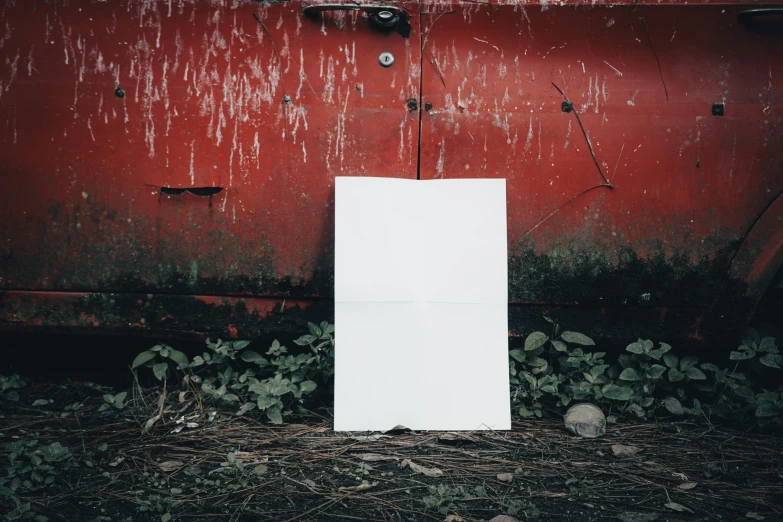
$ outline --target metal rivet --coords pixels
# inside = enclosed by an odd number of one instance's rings
[[[120,98],[124,98],[125,96],[125,92],[122,88],[118,87],[117,86],[114,92],[115,96],[119,97]]]
[[[393,55],[389,52],[384,52],[380,54],[379,59],[379,63],[384,67],[389,67],[393,64],[395,59]]]
[[[290,96],[289,95],[285,95],[283,98],[283,103],[286,104],[290,104],[292,100]]]
[[[381,20],[386,21],[391,20],[394,16],[394,14],[390,11],[381,11],[377,13],[378,18]]]
[[[573,110],[573,103],[569,101],[565,101],[561,103],[561,108],[562,112],[569,113]]]
[[[428,111],[432,110],[433,105],[432,104],[431,102],[426,102],[425,105],[425,110]]]
[[[713,104],[712,107],[712,115],[717,116],[723,116],[724,114],[724,104],[720,103],[722,104]]]

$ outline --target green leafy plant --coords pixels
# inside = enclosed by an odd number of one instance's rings
[[[16,374],[7,377],[0,375],[0,400],[17,401],[19,400],[19,394],[17,390],[22,388],[25,386],[25,382]]]
[[[641,339],[627,346],[626,353],[619,356],[616,364],[605,364],[606,353],[587,351],[595,343],[588,337],[576,332],[560,331],[559,325],[549,318],[545,318],[552,326],[552,333],[533,332],[525,340],[524,349],[510,350],[510,365],[512,402],[517,405],[520,417],[543,416],[546,406],[564,408],[574,401],[589,401],[620,413],[648,418],[661,408],[675,415],[714,415],[734,419],[755,415],[759,424],[780,423],[783,418],[783,385],[776,390],[755,390],[747,372],[737,371],[740,364],[748,365],[748,372],[758,374],[764,371],[773,371],[783,366],[774,337],[761,338],[752,328],[747,331],[742,346],[730,354],[730,359],[736,361],[734,370],[722,369],[712,363],[702,363],[694,356],[679,357],[671,353],[672,347],[664,342],[656,346],[652,341]]]
[[[334,373],[333,364],[334,351],[333,326],[323,321],[320,325],[308,323],[309,333],[294,341],[298,346],[308,347],[310,351],[292,353],[276,339],[264,354],[248,348],[250,342],[243,340],[236,341],[206,340],[207,350],[189,362],[184,354],[162,344],[139,354],[133,364],[133,369],[142,366],[151,368],[160,381],[169,369],[167,358],[174,361],[185,374],[183,382],[188,385],[192,383],[200,385],[200,394],[221,406],[235,408],[238,415],[243,415],[254,410],[264,412],[270,423],[281,424],[286,414],[304,404],[306,399],[314,393],[320,383],[329,384]]]
[[[466,493],[462,487],[456,487],[445,484],[440,484],[436,486],[429,486],[429,494],[422,498],[426,509],[435,510],[444,515],[451,510],[453,502],[464,497]]]
[[[122,410],[125,406],[125,399],[127,396],[127,392],[121,392],[115,395],[109,394],[104,394],[103,397],[104,403],[99,407],[99,411],[114,410]]]
[[[160,381],[166,377],[169,367],[169,361],[174,362],[178,368],[187,368],[189,363],[187,356],[184,353],[164,344],[159,344],[148,350],[139,353],[131,365],[131,369],[135,369],[141,366],[145,366],[151,368],[155,377]]]

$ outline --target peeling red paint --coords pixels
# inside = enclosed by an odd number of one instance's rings
[[[324,11],[310,18],[296,2],[126,0],[122,2],[46,1],[8,2],[0,13],[0,130],[3,189],[0,193],[0,288],[5,288],[0,316],[4,328],[68,326],[167,332],[167,324],[176,323],[180,335],[199,335],[198,320],[177,314],[219,312],[200,330],[242,336],[259,330],[247,321],[274,320],[277,308],[304,310],[304,303],[328,302],[332,295],[334,175],[415,177],[505,177],[508,181],[510,294],[514,306],[590,307],[603,318],[619,307],[649,307],[648,320],[701,332],[696,320],[739,294],[745,316],[782,262],[778,196],[783,188],[783,128],[779,117],[783,76],[783,33],[773,19],[751,26],[738,23],[738,14],[759,2],[612,2],[573,0],[561,2],[406,2],[393,4],[410,15],[410,35],[378,31],[360,11]],[[115,294],[123,306],[84,309],[90,295],[94,303]],[[392,52],[394,64],[387,68],[378,64],[381,52]],[[527,312],[521,314],[512,335],[526,331]],[[686,319],[673,318],[672,307],[689,309]],[[155,300],[155,315],[137,315]],[[714,104],[722,104],[723,116],[712,115]],[[575,110],[563,112],[566,98]]]

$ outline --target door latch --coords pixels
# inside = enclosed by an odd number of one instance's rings
[[[411,27],[409,21],[411,16],[406,12],[398,7],[381,5],[343,4],[317,4],[304,7],[303,13],[307,16],[312,17],[316,17],[321,13],[325,11],[360,11],[365,12],[370,23],[375,29],[385,33],[389,33],[395,31],[403,37],[408,38],[410,34]]]

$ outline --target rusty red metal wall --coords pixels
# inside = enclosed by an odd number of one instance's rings
[[[614,329],[615,318],[636,317],[646,324],[699,338],[721,327],[704,319],[723,303],[743,297],[734,315],[744,319],[780,262],[783,238],[750,232],[758,221],[773,229],[780,217],[774,201],[783,189],[783,134],[779,117],[783,68],[783,20],[765,15],[746,25],[738,21],[743,2],[610,5],[590,2],[536,3],[421,2],[393,3],[409,16],[410,31],[378,31],[362,11],[329,10],[307,17],[303,4],[238,1],[7,1],[0,12],[0,163],[4,188],[0,195],[2,318],[6,328],[64,325],[188,335],[219,333],[240,336],[295,323],[299,311],[315,304],[314,314],[328,314],[332,292],[333,180],[337,174],[418,178],[507,177],[512,333],[522,333],[545,307],[582,331]],[[391,68],[378,64],[382,51],[396,57]]]

